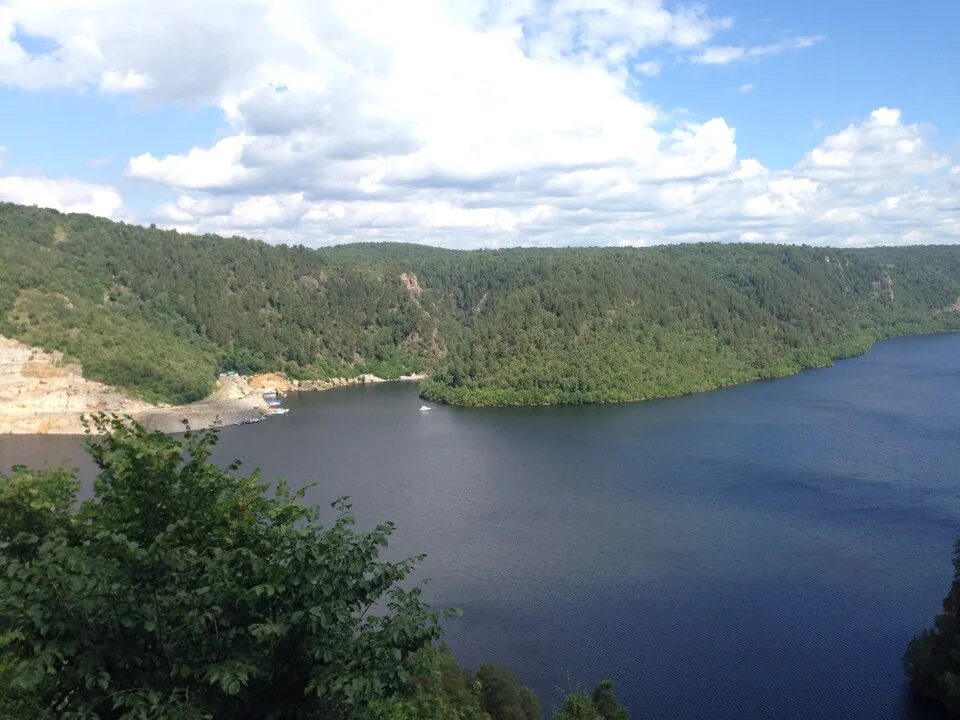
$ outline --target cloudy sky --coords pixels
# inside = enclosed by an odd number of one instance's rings
[[[960,1],[948,0],[713,0],[686,3],[661,0],[0,0],[0,199],[174,228],[317,245],[362,240],[404,240],[467,248],[524,245],[635,245],[695,241],[776,241],[850,245],[960,242],[960,51],[953,32],[960,26]]]

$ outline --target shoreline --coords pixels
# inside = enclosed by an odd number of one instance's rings
[[[83,417],[102,412],[131,418],[150,430],[171,433],[184,432],[184,421],[194,430],[257,423],[282,413],[266,399],[294,392],[315,392],[342,387],[389,382],[408,382],[424,380],[426,374],[414,374],[388,379],[369,374],[308,381],[291,380],[278,373],[264,373],[250,376],[220,374],[215,391],[199,401],[183,405],[153,405],[132,398],[116,388],[83,378],[78,365],[62,365],[62,356],[56,353],[47,353],[1,337],[0,350],[8,351],[0,364],[5,384],[0,387],[0,413],[0,435],[85,435]]]
[[[270,406],[267,397],[279,397],[294,392],[317,392],[342,387],[381,383],[418,381],[425,378],[426,374],[414,374],[388,380],[371,374],[364,374],[351,378],[338,377],[326,380],[300,382],[292,381],[277,373],[265,373],[249,376],[223,374],[218,380],[220,387],[210,396],[191,404],[151,410],[131,417],[148,429],[168,433],[175,433],[184,431],[183,421],[187,420],[191,429],[205,429],[217,425],[223,427],[257,423],[268,420],[273,416],[282,414],[279,407]],[[280,383],[263,382],[267,379],[285,381]]]
[[[278,373],[264,373],[248,376],[221,374],[215,391],[201,400],[185,405],[152,405],[133,398],[116,388],[82,378],[80,366],[62,363],[60,353],[47,353],[0,336],[0,435],[85,435],[82,417],[102,412],[128,416],[151,430],[167,433],[182,433],[185,421],[195,430],[218,426],[233,426],[264,421],[281,412],[266,399],[297,392],[317,392],[331,389],[388,382],[418,382],[428,377],[424,372],[387,379],[370,374],[347,377],[299,381]],[[519,404],[475,405],[428,398],[436,402],[462,408],[521,407],[543,407],[562,405],[637,403],[668,399],[715,391],[740,385],[794,376],[809,370],[827,368],[842,360],[867,354],[879,343],[895,339],[957,333],[950,329],[890,334],[876,338],[864,350],[840,352],[826,364],[798,368],[794,371],[743,379],[695,388],[681,392],[602,402],[576,403],[566,402]],[[19,365],[11,372],[11,351],[18,354]]]
[[[795,377],[809,371],[829,369],[833,367],[839,362],[865,356],[874,350],[877,345],[887,342],[912,338],[959,334],[959,329],[936,329],[911,332],[894,333],[879,336],[871,340],[869,346],[863,349],[833,355],[827,363],[804,365],[790,371],[779,373],[774,373],[707,385],[682,391],[611,400],[596,400],[579,402],[569,401],[526,403],[474,404],[460,402],[452,402],[422,394],[423,399],[451,407],[470,409],[525,408],[537,408],[592,405],[619,405],[634,404],[681,398],[733,388],[740,386]]]

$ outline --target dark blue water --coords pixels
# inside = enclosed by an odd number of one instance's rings
[[[680,399],[616,406],[473,410],[439,407],[422,414],[415,387],[395,384],[290,397],[291,414],[259,425],[224,430],[219,459],[238,457],[299,484],[317,480],[311,499],[322,503],[349,494],[364,525],[388,518],[397,521],[396,552],[428,552],[422,571],[433,601],[465,611],[449,625],[448,639],[460,659],[473,666],[484,658],[510,666],[550,704],[559,689],[612,677],[636,719],[890,719],[937,717],[912,703],[902,676],[900,657],[914,631],[930,622],[949,584],[951,547],[960,527],[960,334],[894,340],[829,369]],[[0,464],[79,457],[79,440],[71,438],[0,438]]]

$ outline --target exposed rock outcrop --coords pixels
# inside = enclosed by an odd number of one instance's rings
[[[248,382],[251,388],[263,392],[267,392],[271,391],[285,393],[295,389],[294,382],[281,373],[261,373],[253,375],[248,378]]]
[[[192,428],[210,427],[215,424],[236,424],[270,413],[270,408],[260,393],[250,386],[243,377],[222,376],[214,393],[204,400],[187,405],[171,406],[147,403],[111,386],[84,378],[79,364],[65,363],[61,353],[41,351],[9,338],[0,337],[0,434],[78,434],[84,432],[82,417],[101,411],[131,416],[151,429],[173,432],[183,430],[182,420],[187,420]]]
[[[205,399],[192,404],[175,406],[150,404],[109,385],[84,378],[79,364],[65,363],[61,353],[41,351],[9,338],[0,337],[0,434],[79,434],[84,432],[83,417],[100,411],[130,416],[148,428],[165,432],[178,432],[184,429],[184,419],[195,429],[210,427],[216,424],[227,425],[240,424],[276,413],[263,396],[271,391],[280,392],[322,390],[351,385],[387,382],[384,378],[369,373],[356,376],[307,381],[292,380],[281,373],[265,373],[247,377],[230,374],[220,375],[215,391]],[[398,380],[417,381],[425,379],[426,374],[410,374]]]
[[[381,383],[391,381],[372,374],[363,374],[355,377],[338,377],[321,380],[315,380],[291,381],[293,391],[320,391],[340,387],[363,384]],[[427,377],[426,373],[407,374],[396,379],[402,381],[420,381]]]
[[[419,301],[423,291],[415,274],[411,272],[404,272],[400,274],[400,279],[403,284],[410,299]]]
[[[79,364],[65,363],[61,353],[42,351],[11,339],[0,337],[0,433],[83,433],[81,414],[102,411],[112,411],[120,413],[137,413],[158,407],[136,399],[108,385],[83,378]]]
[[[872,282],[872,296],[876,298],[885,298],[892,301],[895,297],[894,283],[888,272],[884,270],[880,277],[876,280]]]

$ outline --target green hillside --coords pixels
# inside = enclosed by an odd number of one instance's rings
[[[875,340],[897,334],[960,329],[960,247],[924,247],[857,250],[763,245],[691,245],[633,249],[529,249],[465,252],[399,244],[353,245],[319,250],[271,245],[247,239],[191,235],[0,203],[0,333],[80,360],[88,377],[123,386],[153,400],[189,401],[208,393],[218,370],[279,370],[303,379],[371,372],[388,378],[424,370],[432,375],[421,387],[426,398],[458,404],[485,405],[622,401],[679,394],[826,365],[836,358],[866,351]]]

